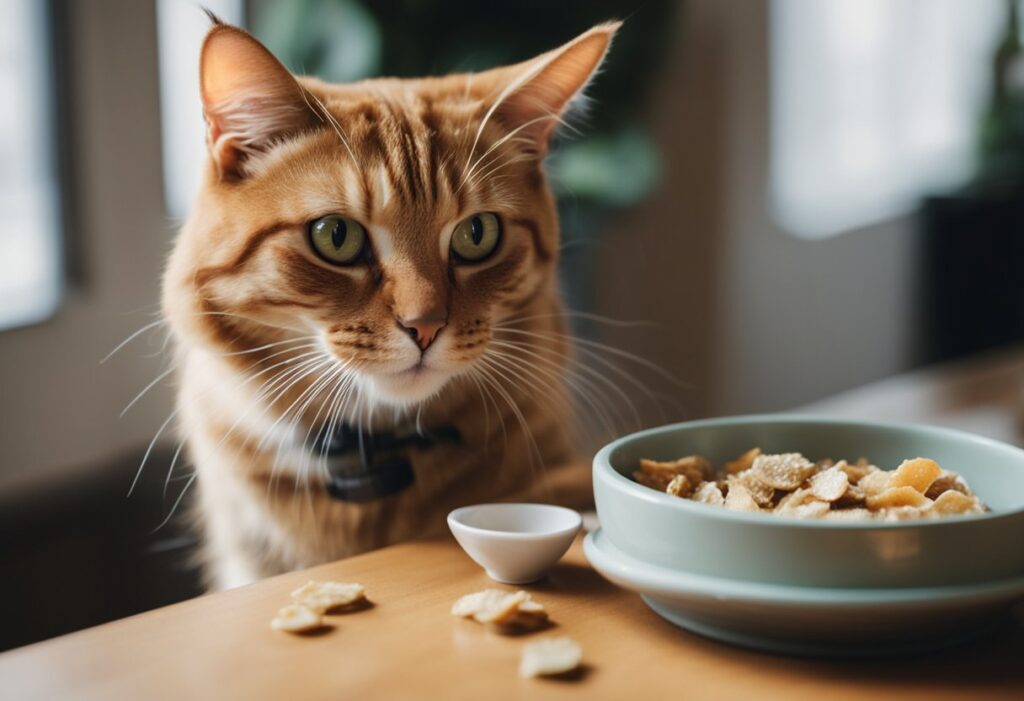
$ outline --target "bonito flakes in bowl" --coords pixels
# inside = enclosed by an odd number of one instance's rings
[[[905,460],[893,470],[884,470],[862,458],[855,461],[824,459],[813,462],[799,452],[766,454],[757,447],[717,467],[701,455],[691,455],[668,461],[641,459],[632,477],[639,483],[670,495],[736,511],[764,513],[787,517],[848,520],[875,519],[894,521],[983,513],[987,508],[957,473],[943,469],[933,460],[920,457]]]
[[[586,536],[583,548],[592,565],[609,580],[638,593],[657,614],[680,626],[723,641],[781,652],[822,655],[905,653],[965,638],[1004,618],[1009,608],[1024,599],[1024,449],[945,427],[792,415],[754,415],[713,418],[653,428],[614,440],[593,458],[594,493],[600,527]]]

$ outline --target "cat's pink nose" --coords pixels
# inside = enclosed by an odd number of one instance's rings
[[[437,336],[440,331],[446,324],[446,318],[439,316],[427,316],[407,320],[401,319],[397,320],[401,326],[413,339],[418,345],[424,352]]]

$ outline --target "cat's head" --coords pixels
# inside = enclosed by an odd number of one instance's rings
[[[361,388],[378,401],[397,406],[423,401],[480,359],[496,322],[551,308],[555,294],[554,274],[559,245],[556,208],[541,167],[551,136],[606,54],[617,24],[599,25],[560,48],[523,63],[478,73],[409,80],[376,79],[343,86],[291,75],[257,40],[238,28],[217,24],[208,34],[201,54],[201,90],[207,124],[209,156],[202,188],[178,241],[165,280],[164,307],[175,328],[192,341],[230,354],[302,337],[353,372]]]

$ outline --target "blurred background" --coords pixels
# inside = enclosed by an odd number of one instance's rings
[[[1024,55],[1016,0],[587,0],[500,2],[393,0],[210,0],[204,5],[261,38],[293,70],[339,81],[472,70],[520,60],[556,46],[605,18],[627,18],[604,72],[593,87],[594,108],[577,133],[560,139],[548,164],[565,231],[561,274],[576,328],[591,350],[652,388],[652,399],[632,387],[640,425],[734,413],[794,410],[951,424],[1021,444],[1024,366],[1024,277]],[[165,332],[157,323],[160,271],[197,184],[204,144],[197,85],[197,52],[208,22],[192,0],[0,0],[0,303],[0,609],[2,650],[200,594],[189,553],[194,537],[171,514],[191,473],[185,459],[164,484],[176,445],[172,424],[173,394]],[[130,499],[125,496],[146,453],[148,465]],[[646,361],[677,378],[679,386],[659,380]]]

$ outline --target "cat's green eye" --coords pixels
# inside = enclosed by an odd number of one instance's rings
[[[465,262],[478,262],[484,260],[496,250],[501,236],[501,228],[500,221],[494,213],[479,213],[468,218],[459,223],[453,231],[450,247],[456,258]]]
[[[365,248],[367,236],[364,227],[354,220],[334,215],[330,215],[315,220],[310,224],[309,233],[311,244],[315,252],[327,262],[336,265],[345,265],[354,263],[359,259]]]

